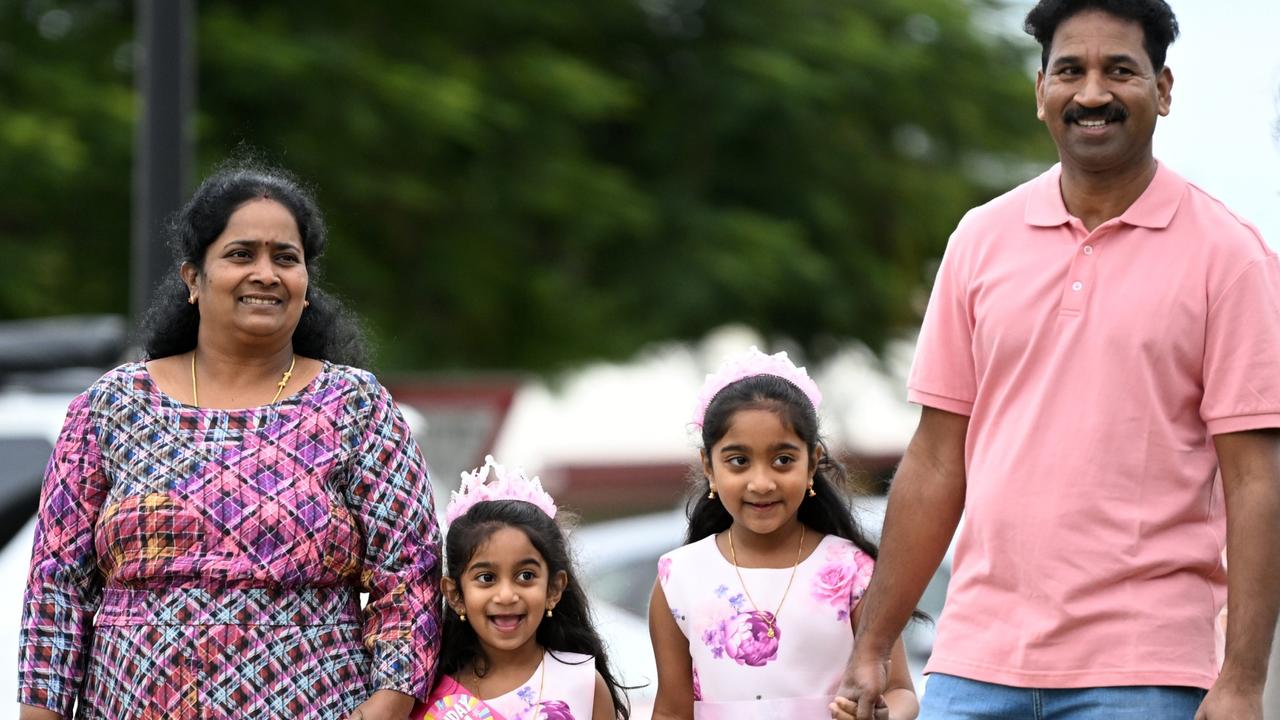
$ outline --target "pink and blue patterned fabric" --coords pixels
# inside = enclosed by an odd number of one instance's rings
[[[421,453],[389,395],[368,372],[329,363],[304,390],[273,405],[241,410],[218,410],[185,406],[158,390],[143,364],[133,362],[109,373],[73,401],[46,473],[22,620],[18,701],[82,718],[343,717],[376,689],[392,689],[422,698],[431,686],[438,649],[439,534]],[[368,606],[359,608],[360,591],[369,592]]]

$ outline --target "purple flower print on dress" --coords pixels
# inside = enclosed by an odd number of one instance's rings
[[[848,619],[851,607],[860,599],[870,579],[874,566],[874,561],[868,556],[849,544],[837,543],[829,546],[826,553],[825,562],[814,576],[811,592],[815,599],[833,606],[837,609],[837,618],[843,621]]]
[[[772,613],[757,611],[736,614],[722,623],[723,646],[726,654],[740,664],[755,667],[763,666],[777,657],[778,646],[782,635],[781,628],[776,625],[776,619]],[[770,638],[769,633],[771,627],[775,635]]]
[[[658,562],[658,577],[662,585],[665,586],[669,578],[672,561],[671,557],[661,557]]]
[[[693,699],[696,701],[702,701],[702,696],[699,676],[696,668],[694,668],[692,674],[692,679]]]
[[[711,623],[702,633],[702,643],[709,648],[711,653],[714,658],[722,658],[724,654],[724,621],[720,621]]]
[[[541,701],[536,707],[531,705],[517,714],[513,720],[575,720],[567,704],[557,700]]]

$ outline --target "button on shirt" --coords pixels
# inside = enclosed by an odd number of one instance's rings
[[[1060,166],[967,214],[951,238],[933,290],[909,382],[910,401],[970,417],[966,448],[966,505],[948,597],[928,671],[1023,687],[1078,687],[1152,684],[1209,687],[1215,678],[1214,619],[1225,599],[1224,512],[1212,434],[1280,427],[1280,265],[1257,231],[1198,188],[1161,165],[1147,189],[1124,214],[1089,231],[1065,207],[1059,190]]]

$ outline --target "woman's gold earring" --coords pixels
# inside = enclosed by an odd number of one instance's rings
[[[809,497],[815,497],[817,493],[814,488],[814,481],[811,479],[808,485],[808,491],[807,493]]]
[[[459,611],[457,614],[459,618],[459,620],[465,622],[466,620],[466,613],[463,611]]]
[[[546,611],[546,617],[549,618],[553,617],[553,611],[551,607],[548,607]]]
[[[310,303],[308,300],[304,300],[304,309],[308,307],[309,307]]]
[[[196,302],[196,297],[194,294],[190,294],[188,300],[187,299],[188,304],[194,305]]]
[[[710,485],[709,493],[707,497],[709,499],[716,499],[716,491],[714,485]]]

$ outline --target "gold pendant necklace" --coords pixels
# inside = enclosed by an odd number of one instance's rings
[[[731,526],[727,531],[730,546],[731,558],[734,569],[746,597],[755,612],[763,617],[767,627],[767,637],[776,638],[776,627],[777,619],[793,583],[804,546],[805,527],[802,523],[799,544],[796,557],[788,582],[777,607],[771,616],[764,616],[752,597],[740,572],[736,557],[736,553]]]
[[[275,404],[288,383],[292,375],[296,365],[296,354],[292,354],[289,368],[284,372],[280,381],[276,384],[277,389],[272,399],[270,404]],[[193,405],[199,406],[196,367],[196,354],[193,349],[191,360],[191,378],[193,397]]]

